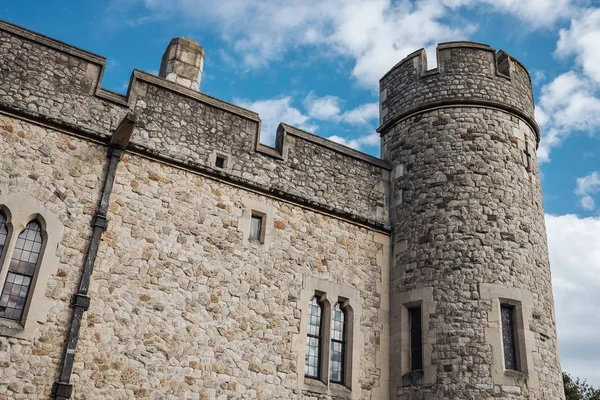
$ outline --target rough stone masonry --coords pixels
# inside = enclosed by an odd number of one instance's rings
[[[0,317],[0,399],[378,399],[563,399],[539,174],[535,154],[540,132],[533,118],[533,96],[528,72],[515,58],[484,45],[462,41],[438,45],[438,66],[428,69],[424,50],[410,54],[381,79],[381,158],[372,157],[281,123],[274,148],[260,143],[260,117],[255,113],[199,92],[205,50],[187,38],[172,39],[163,57],[158,77],[134,69],[126,97],[100,87],[106,59],[0,20],[0,222],[0,286],[6,288],[22,230],[33,221],[41,227],[42,244],[31,286],[23,295],[23,316],[18,321]],[[310,301],[315,297],[322,309],[318,376],[305,376]],[[340,306],[345,314],[343,379],[332,381],[332,307]],[[516,363],[508,365],[505,310],[512,310],[511,327]],[[261,234],[254,238],[250,226],[259,219]],[[123,120],[134,126],[131,137],[123,133]],[[415,351],[422,351],[422,365],[415,367]],[[414,323],[414,310],[419,310],[421,323]]]

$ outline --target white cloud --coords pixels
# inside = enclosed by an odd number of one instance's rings
[[[476,29],[476,25],[458,17],[455,9],[460,7],[473,8],[485,12],[490,10],[509,14],[524,21],[530,29],[551,26],[558,20],[578,15],[581,7],[587,4],[590,0],[413,0],[255,0],[251,2],[242,0],[221,0],[217,2],[208,2],[204,0],[113,0],[112,4],[119,4],[120,14],[125,14],[123,10],[141,4],[145,7],[144,21],[147,16],[160,16],[160,19],[177,18],[178,22],[204,28],[211,27],[218,31],[239,56],[246,67],[253,68],[266,67],[271,61],[283,59],[287,51],[304,46],[325,47],[324,52],[351,58],[354,62],[352,75],[360,85],[375,89],[379,78],[406,55],[419,48],[432,48],[437,42],[465,39]],[[435,52],[429,51],[429,57],[434,62]],[[588,46],[590,41],[582,41],[581,46]],[[116,8],[109,6],[108,10]]]
[[[313,46],[324,47],[326,52],[355,60],[352,75],[360,85],[376,89],[379,78],[404,56],[421,47],[429,47],[438,42],[466,38],[474,29],[474,25],[463,23],[451,25],[443,20],[449,13],[449,8],[441,2],[430,0],[417,1],[365,0],[298,0],[282,1],[256,0],[251,2],[239,0],[222,0],[215,2],[200,0],[128,0],[120,9],[142,4],[150,15],[160,15],[161,19],[172,18],[192,26],[215,28],[232,47],[247,67],[252,68],[264,67],[274,60],[283,59],[286,52],[301,46]]]
[[[366,103],[355,108],[342,114],[341,118],[344,122],[354,124],[367,124],[374,121],[377,122],[379,115],[379,103]]]
[[[373,117],[372,104],[365,104],[347,112],[341,112],[339,107],[340,99],[333,96],[317,97],[311,93],[304,101],[308,114],[303,113],[293,105],[293,99],[289,96],[252,101],[247,99],[234,99],[235,104],[258,113],[262,121],[261,132],[261,142],[269,145],[273,145],[278,124],[282,122],[313,133],[317,131],[318,127],[314,120],[316,119],[355,124],[367,123]],[[353,139],[349,139],[334,135],[328,139],[355,149],[359,149],[365,146],[379,146],[379,136],[376,132]]]
[[[314,92],[310,92],[304,101],[304,105],[310,117],[322,120],[332,120],[339,119],[341,99],[335,96],[328,95],[323,97],[319,97],[315,96]]]
[[[467,3],[471,5],[481,4],[484,7],[492,7],[492,10],[512,15],[521,20],[527,23],[530,28],[550,27],[559,20],[567,18],[577,13],[581,7],[586,5],[588,1],[582,0],[484,0],[466,0],[461,3]]]
[[[580,218],[574,215],[564,215],[560,216],[546,215],[548,242],[553,278],[553,288],[554,292],[562,368],[574,376],[586,377],[590,383],[597,387],[600,386],[600,370],[597,363],[600,358],[600,314],[597,309],[600,302],[600,246],[598,245],[600,236],[600,218]]]
[[[339,97],[328,95],[321,97],[316,96],[314,92],[310,92],[305,99],[303,103],[310,117],[315,119],[346,123],[349,124],[369,124],[377,121],[379,114],[379,103],[366,103],[358,106],[351,110],[342,112],[341,105],[343,102]]]
[[[559,57],[575,56],[578,64],[581,66],[585,74],[596,82],[600,82],[600,52],[598,51],[600,40],[600,9],[589,9],[578,18],[571,21],[570,29],[560,29],[560,38],[557,44],[556,53]]]
[[[292,105],[292,100],[290,96],[280,98],[252,101],[244,99],[234,99],[234,103],[242,107],[249,109],[258,113],[262,121],[261,132],[261,142],[269,145],[273,145],[277,127],[281,121],[305,130],[314,132],[318,127],[310,122],[310,117],[305,115]]]
[[[586,195],[581,198],[580,203],[583,208],[590,211],[595,209],[595,202],[594,200],[591,196],[587,195]]]
[[[592,195],[600,192],[600,172],[595,171],[584,177],[577,178],[577,183],[575,191],[575,194],[582,196],[580,200],[581,205],[584,209],[589,210],[594,210],[595,206],[595,202]]]
[[[577,64],[572,70],[558,76],[542,88],[542,92],[536,113],[540,126],[545,129],[538,153],[539,162],[547,162],[550,158],[550,152],[552,148],[558,146],[571,134],[578,131],[594,135],[600,128],[600,54],[597,50],[600,39],[600,9],[582,9],[571,12],[575,16],[571,21],[569,29],[560,29],[560,38],[554,55],[564,58],[574,56]],[[586,200],[588,207],[590,202]]]
[[[592,135],[600,128],[600,99],[596,95],[597,85],[589,79],[574,71],[570,71],[555,78],[541,89],[541,96],[536,111],[538,122],[544,131],[538,152],[538,158],[540,162],[548,162],[551,149],[559,145],[571,134],[577,131],[586,132]]]
[[[367,135],[364,135],[354,139],[349,139],[345,138],[335,135],[328,137],[328,139],[335,142],[349,147],[355,149],[359,150],[366,146],[378,146],[380,143],[380,137],[378,133],[374,132]]]
[[[576,193],[582,195],[593,193],[600,191],[600,172],[595,171],[584,177],[577,178]]]

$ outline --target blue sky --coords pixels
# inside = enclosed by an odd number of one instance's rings
[[[596,0],[425,0],[406,1],[360,0],[247,1],[241,0],[160,0],[66,1],[7,1],[0,5],[0,18],[107,57],[107,66],[103,82],[105,88],[124,93],[133,67],[157,74],[162,53],[172,37],[187,36],[204,46],[206,54],[201,90],[210,95],[258,111],[263,121],[263,138],[272,138],[278,122],[285,122],[378,156],[380,143],[376,134],[378,102],[377,81],[391,66],[412,51],[425,46],[432,62],[436,42],[464,39],[487,43],[518,58],[532,74],[537,109],[536,115],[544,136],[538,152],[542,177],[563,369],[600,386],[600,250],[600,2]]]

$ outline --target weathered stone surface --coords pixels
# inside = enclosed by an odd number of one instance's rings
[[[391,309],[403,307],[396,298],[403,293],[424,288],[433,288],[433,301],[436,305],[435,313],[429,316],[429,329],[436,332],[431,353],[435,384],[424,386],[437,399],[461,398],[485,399],[495,397],[518,399],[553,399],[562,397],[561,372],[557,354],[557,343],[539,173],[534,154],[532,171],[527,171],[522,156],[524,147],[510,140],[515,129],[521,129],[531,149],[535,144],[535,135],[529,127],[517,118],[504,111],[486,108],[448,106],[441,110],[427,111],[399,122],[383,136],[385,156],[394,166],[402,164],[404,173],[393,181],[393,191],[402,191],[402,202],[393,209],[396,249],[391,274]],[[493,357],[492,349],[486,340],[486,331],[492,306],[490,299],[480,298],[480,283],[518,288],[533,294],[533,309],[537,317],[527,321],[535,339],[530,344],[539,385],[521,380],[517,385],[502,386],[501,395],[495,394],[491,371]],[[398,387],[398,399],[421,399],[422,394],[414,386]],[[455,368],[445,368],[452,363]]]
[[[285,157],[277,158],[256,150],[260,119],[254,113],[140,72],[134,73],[128,98],[100,90],[99,74],[106,60],[74,48],[71,54],[37,43],[35,34],[0,22],[0,99],[0,105],[80,129],[97,140],[105,140],[129,110],[135,111],[139,119],[133,139],[134,145],[142,151],[193,167],[204,168],[258,187],[275,194],[284,194],[367,221],[372,221],[384,226],[387,222],[387,183],[389,172],[382,161],[349,149],[340,152],[292,134],[286,135],[284,146],[287,150]],[[214,160],[217,151],[229,156],[226,170],[215,169]]]
[[[61,263],[48,282],[45,299],[51,304],[47,322],[39,322],[33,341],[0,336],[0,398],[46,398],[57,375],[72,314],[69,302],[78,285],[106,168],[106,141],[125,113],[134,112],[139,119],[130,145],[117,170],[109,211],[109,229],[104,233],[90,287],[91,307],[84,315],[73,372],[74,398],[317,399],[562,399],[540,185],[535,155],[527,156],[536,141],[531,89],[526,70],[515,60],[478,44],[445,44],[440,48],[438,73],[425,72],[421,52],[406,59],[381,80],[382,161],[283,124],[279,129],[276,149],[258,144],[259,117],[254,113],[136,70],[126,98],[99,87],[105,59],[0,21],[0,193],[28,193],[50,210],[65,227],[57,251]],[[328,301],[348,301],[356,314],[351,387],[303,378],[305,298],[319,294],[316,286],[350,293],[327,297]],[[498,355],[498,304],[504,297],[520,303],[526,371],[505,371]],[[407,323],[397,312],[418,302],[424,309],[424,370],[396,376],[404,367]],[[265,215],[264,242],[247,240],[253,210]],[[467,105],[464,98],[486,99],[502,105]],[[418,108],[432,101],[441,109]],[[397,118],[412,109],[416,114]]]

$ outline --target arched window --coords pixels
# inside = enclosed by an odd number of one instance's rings
[[[13,256],[10,262],[8,271],[0,299],[0,317],[20,321],[24,311],[32,281],[36,272],[38,260],[42,245],[41,225],[36,221],[31,221],[19,235],[15,245]]]
[[[309,304],[308,319],[308,329],[306,350],[305,363],[305,376],[315,378],[320,378],[320,374],[322,337],[322,324],[323,306],[314,296]]]
[[[0,212],[0,260],[2,256],[5,244],[7,239],[8,233],[6,225],[6,218],[4,214]]]
[[[344,381],[347,335],[347,317],[346,312],[338,301],[332,310],[331,327],[331,350],[330,379],[332,382],[343,383]]]

